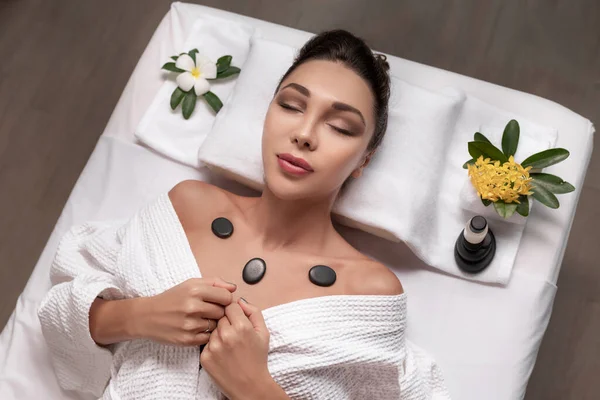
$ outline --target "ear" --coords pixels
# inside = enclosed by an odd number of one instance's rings
[[[361,166],[357,168],[352,172],[351,176],[356,179],[357,178],[359,178],[362,174],[364,168],[369,164],[374,153],[374,151],[370,151],[366,156],[365,159],[361,165]]]

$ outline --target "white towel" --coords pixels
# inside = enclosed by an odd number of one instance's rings
[[[388,131],[382,144],[361,178],[351,183],[335,204],[333,211],[343,223],[391,240],[406,242],[417,255],[429,265],[450,274],[473,280],[506,284],[509,279],[524,225],[498,221],[490,222],[498,241],[496,257],[490,266],[482,273],[475,275],[463,273],[455,264],[453,251],[454,243],[468,219],[479,212],[479,204],[475,202],[464,204],[461,192],[468,178],[467,171],[461,167],[469,157],[466,144],[472,140],[474,133],[487,124],[504,126],[511,118],[516,118],[521,122],[523,143],[530,150],[530,144],[542,137],[544,148],[556,138],[556,131],[541,127],[488,105],[455,89],[433,92],[393,78]],[[229,177],[259,190],[263,184],[263,177],[260,139],[265,115],[277,83],[292,62],[295,50],[289,46],[253,37],[251,51],[233,94],[216,119],[212,130],[201,147],[198,155],[201,161]],[[525,150],[519,149],[518,156]]]
[[[527,219],[517,214],[505,220],[495,212],[492,205],[484,207],[471,184],[466,170],[461,167],[470,157],[466,144],[473,139],[474,133],[478,131],[484,134],[496,147],[501,148],[501,139],[504,128],[511,119],[518,120],[520,127],[520,137],[518,149],[514,159],[519,163],[530,155],[548,148],[556,144],[557,134],[556,129],[542,126],[519,116],[500,109],[471,96],[467,96],[457,120],[452,144],[448,149],[445,177],[439,190],[445,193],[447,212],[438,212],[438,219],[442,225],[451,228],[445,230],[446,239],[440,245],[442,254],[450,255],[453,250],[454,241],[451,237],[452,230],[456,236],[470,218],[475,215],[482,215],[487,218],[496,238],[497,248],[495,257],[487,269],[477,275],[460,274],[469,279],[476,278],[485,282],[508,283]],[[536,217],[530,213],[529,218]]]
[[[187,121],[182,116],[181,105],[173,111],[170,106],[171,95],[177,86],[175,79],[176,73],[165,72],[165,82],[162,86],[136,128],[135,135],[140,141],[158,152],[184,164],[194,167],[198,167],[197,151],[205,137],[210,130],[215,118],[215,113],[202,98],[198,99],[194,112]],[[252,27],[228,20],[206,15],[196,21],[182,48],[178,49],[178,53],[187,52],[195,48],[215,62],[223,55],[232,55],[232,65],[242,68],[248,53],[250,45],[250,38],[254,31]],[[236,76],[228,79],[211,81],[211,90],[225,103],[236,82]],[[164,63],[172,61],[168,58],[160,62]],[[157,70],[161,68],[162,65],[156,65]]]
[[[168,196],[165,192],[137,213],[131,220],[108,223],[89,223],[75,227],[61,240],[51,272],[53,287],[41,304],[39,314],[44,336],[49,346],[59,382],[64,389],[89,392],[106,399],[161,399],[195,399],[216,400],[222,398],[215,384],[204,369],[199,371],[199,348],[166,345],[147,340],[132,340],[111,346],[113,351],[97,346],[90,336],[88,318],[90,306],[98,295],[113,299],[156,295],[190,278],[200,278],[201,274],[181,224]],[[270,335],[268,367],[274,379],[292,399],[328,399],[435,400],[449,399],[440,370],[430,357],[405,339],[407,305],[406,295],[352,295],[322,296],[285,303],[262,310]]]

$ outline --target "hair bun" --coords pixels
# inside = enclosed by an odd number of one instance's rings
[[[374,54],[376,60],[380,65],[386,72],[389,71],[390,67],[388,62],[387,61],[387,56],[383,54]]]

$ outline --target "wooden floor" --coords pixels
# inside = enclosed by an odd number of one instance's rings
[[[166,0],[0,0],[0,203],[0,327],[4,325],[42,249],[76,180],[105,125],[140,55],[170,3]],[[200,3],[313,32],[333,28],[346,28],[363,37],[377,50],[535,94],[559,102],[600,125],[600,0],[438,0],[386,0],[213,0]],[[600,399],[600,243],[596,229],[600,223],[600,158],[597,153],[592,159],[564,259],[554,311],[528,390],[527,400],[570,399]]]

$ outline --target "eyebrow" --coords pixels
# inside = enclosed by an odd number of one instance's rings
[[[332,108],[339,111],[351,112],[359,116],[362,122],[366,127],[366,122],[364,117],[362,113],[356,108],[348,104],[340,102],[335,102],[332,104]],[[290,83],[279,90],[282,91],[287,88],[291,88],[294,89],[305,96],[310,98],[310,91],[305,87],[299,84],[295,83]]]
[[[305,87],[296,83],[290,83],[282,88],[280,91],[282,91],[287,88],[292,88],[304,95],[304,96],[309,97],[310,97],[310,91]]]
[[[360,118],[364,126],[366,126],[366,123],[363,115],[359,110],[352,106],[345,103],[339,102],[335,102],[332,104],[332,108],[339,111],[344,111],[353,113],[358,115]]]

